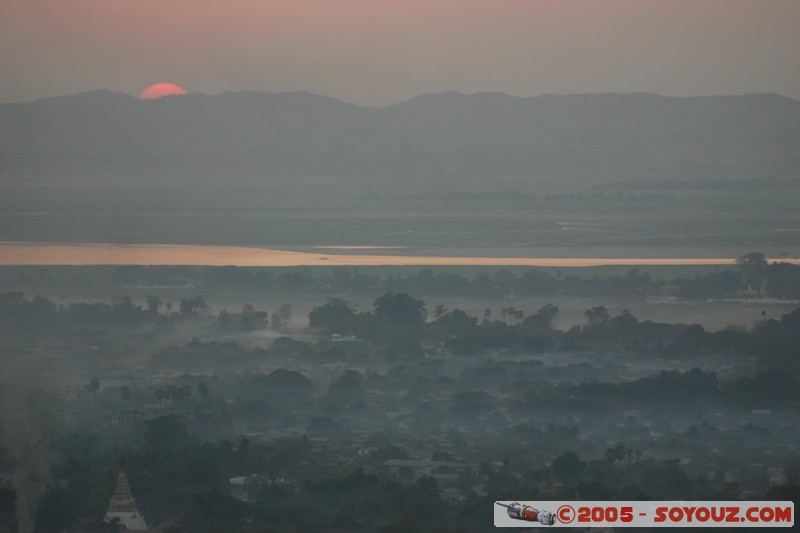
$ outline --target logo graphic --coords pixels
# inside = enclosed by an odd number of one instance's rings
[[[700,528],[714,527],[730,529],[740,527],[794,527],[794,503],[790,501],[623,501],[561,501],[519,500],[509,503],[496,501],[493,510],[495,527],[530,528],[535,522],[544,526],[589,528],[594,527],[610,528],[643,527]]]
[[[576,513],[573,507],[569,505],[561,505],[556,512],[556,515],[560,523],[564,524],[568,524],[572,523],[575,518]]]
[[[555,523],[556,517],[552,512],[546,511],[541,511],[533,507],[514,502],[510,504],[506,504],[499,502],[494,502],[498,505],[506,508],[509,517],[513,519],[531,522],[537,522],[543,525],[551,526]]]

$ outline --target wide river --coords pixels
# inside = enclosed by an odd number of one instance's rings
[[[534,266],[577,267],[613,265],[731,265],[735,263],[734,258],[660,257],[484,257],[388,254],[391,248],[379,247],[345,247],[339,246],[313,247],[312,252],[248,247],[157,244],[100,244],[0,243],[0,265],[142,265],[275,266],[435,266],[455,265],[474,266]],[[779,261],[800,264],[800,259],[783,259]],[[366,251],[380,252],[372,255]]]

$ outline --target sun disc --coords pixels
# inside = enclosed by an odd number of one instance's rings
[[[146,88],[140,93],[139,98],[143,100],[160,98],[166,96],[188,94],[185,90],[179,86],[171,83],[156,83]]]

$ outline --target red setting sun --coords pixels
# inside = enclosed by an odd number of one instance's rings
[[[148,87],[141,92],[139,96],[140,99],[154,99],[172,95],[183,95],[188,93],[184,89],[177,85],[169,83],[157,83]]]

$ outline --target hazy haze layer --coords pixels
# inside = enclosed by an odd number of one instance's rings
[[[521,96],[556,93],[644,91],[676,96],[773,92],[800,99],[800,71],[796,67],[800,51],[800,4],[795,0],[698,0],[646,1],[515,0],[466,2],[459,0],[381,2],[362,0],[197,1],[83,0],[56,2],[44,0],[7,0],[0,18],[0,69],[3,73],[0,101],[19,101],[102,88],[136,94],[149,84],[169,80],[191,91],[209,93],[246,89],[270,91],[306,90],[366,105],[388,105],[421,93],[457,90],[462,92],[499,91]]]

